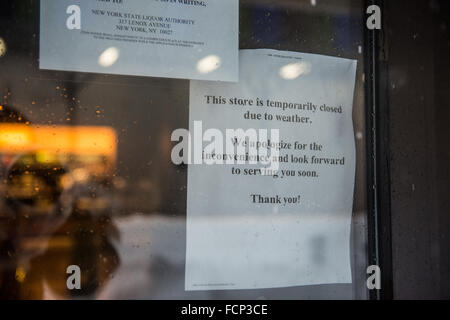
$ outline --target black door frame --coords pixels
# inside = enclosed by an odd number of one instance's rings
[[[365,0],[364,11],[371,5],[376,5],[381,8],[382,30],[371,30],[366,27],[366,20],[368,15],[365,11],[363,15],[365,46],[365,74],[366,108],[367,179],[368,241],[368,265],[376,265],[380,267],[381,273],[381,290],[369,290],[369,299],[388,300],[393,299],[392,247],[391,242],[391,216],[390,193],[389,146],[389,122],[387,48],[387,41],[384,27],[383,0]]]

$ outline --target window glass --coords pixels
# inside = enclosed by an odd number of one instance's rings
[[[350,247],[351,251],[352,284],[329,284],[271,289],[203,291],[185,291],[187,165],[173,165],[170,158],[173,145],[170,138],[175,129],[189,127],[189,80],[150,77],[39,70],[39,1],[24,0],[20,1],[1,1],[0,35],[3,45],[0,67],[0,296],[10,298],[33,299],[73,298],[106,299],[334,299],[367,299],[367,289],[365,284],[367,259],[365,116],[364,94],[363,1],[263,0],[240,0],[239,5],[239,49],[264,48],[325,55],[358,60],[353,108],[353,120],[356,148],[356,172]],[[66,286],[68,265],[78,265],[82,271],[82,290],[69,291]]]

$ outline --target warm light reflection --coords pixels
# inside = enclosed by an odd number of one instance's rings
[[[24,153],[33,152],[37,153],[40,159],[48,159],[52,157],[52,154],[63,154],[96,155],[109,157],[113,162],[115,158],[117,150],[116,141],[116,134],[115,130],[109,127],[88,127],[78,126],[74,127],[68,126],[30,126],[18,124],[2,124],[0,127],[0,153]]]
[[[2,56],[6,55],[7,48],[6,43],[3,38],[0,38],[0,57],[4,57]]]
[[[109,67],[115,64],[119,58],[120,54],[119,49],[118,49],[114,47],[111,47],[107,49],[100,55],[98,62],[100,66],[105,67]]]
[[[201,73],[206,74],[211,72],[219,68],[221,64],[221,58],[215,55],[210,55],[203,58],[198,62],[197,66],[197,70]]]
[[[0,128],[0,146],[5,145],[17,147],[22,147],[28,145],[31,141],[31,132],[28,130],[15,129],[11,130],[1,130]],[[22,128],[25,129],[27,128]]]
[[[75,181],[79,183],[86,182],[89,178],[89,171],[84,168],[78,168],[74,170],[73,170],[72,174],[74,181]]]
[[[288,64],[280,68],[280,72],[279,73],[282,78],[288,80],[293,80],[303,75],[307,74],[311,72],[311,64],[307,62],[296,62],[298,63],[294,63]]]

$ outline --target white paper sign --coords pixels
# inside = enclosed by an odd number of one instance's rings
[[[131,75],[237,82],[238,78],[238,0],[86,0],[80,1],[72,0],[42,0],[41,5],[40,44],[40,69]]]
[[[353,98],[357,61],[320,55],[268,50],[241,50],[240,55],[240,80],[239,84],[191,81],[190,94],[190,112],[191,156],[198,152],[199,135],[203,135],[203,159],[221,158],[218,151],[205,148],[223,132],[223,146],[226,146],[226,129],[279,129],[279,140],[275,150],[279,150],[279,168],[270,175],[262,175],[262,165],[242,164],[190,164],[188,168],[187,207],[187,241],[185,290],[252,289],[338,283],[351,283],[350,246],[350,234],[355,172],[355,148],[352,115]],[[233,154],[224,147],[224,154]]]

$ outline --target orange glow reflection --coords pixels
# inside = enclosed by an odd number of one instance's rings
[[[116,141],[117,137],[115,130],[109,127],[79,126],[30,126],[19,124],[0,124],[0,153],[5,153],[12,154],[33,152],[38,153],[90,155],[96,155],[109,157],[110,161],[115,162],[117,147]]]

